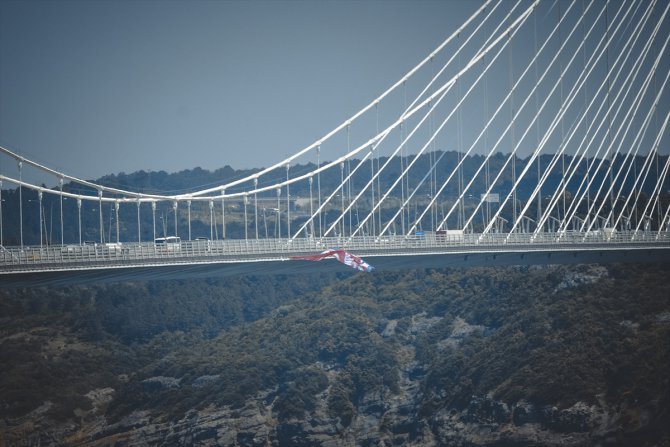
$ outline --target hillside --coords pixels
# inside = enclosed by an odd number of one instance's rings
[[[0,290],[0,445],[35,445],[53,442],[71,445],[388,445],[667,445],[670,441],[670,380],[666,371],[670,360],[670,290],[668,265],[585,265],[412,271],[380,274],[333,273],[308,277],[285,276],[128,283],[49,289]]]

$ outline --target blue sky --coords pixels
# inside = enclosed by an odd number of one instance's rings
[[[243,168],[267,166],[308,145],[368,103],[420,61],[482,4],[478,1],[211,1],[0,1],[0,144],[46,165],[88,179],[111,173],[150,170],[176,171],[198,166],[212,170],[226,165]]]

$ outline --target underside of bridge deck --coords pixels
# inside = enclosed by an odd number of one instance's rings
[[[169,265],[145,267],[115,268],[103,268],[86,270],[7,274],[1,277],[0,287],[29,287],[60,286],[91,283],[183,279],[240,276],[302,274],[333,272],[339,272],[349,274],[366,274],[354,271],[334,260],[330,259],[318,262],[299,260],[283,260],[256,262],[227,262],[180,265]],[[661,263],[670,262],[670,248],[639,249],[563,250],[527,251],[496,253],[487,252],[475,253],[451,253],[414,255],[366,255],[366,260],[375,267],[375,272],[412,269],[427,269],[460,268],[490,266],[510,266],[564,264],[619,263]]]

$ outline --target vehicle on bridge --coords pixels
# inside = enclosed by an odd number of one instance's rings
[[[464,230],[447,230],[443,229],[441,230],[437,230],[435,234],[437,242],[462,242],[464,239]]]
[[[194,249],[198,251],[203,251],[210,252],[212,248],[212,244],[210,240],[206,237],[197,237],[191,244]]]
[[[181,238],[177,236],[167,236],[169,237],[157,238],[154,242],[157,249],[158,250],[172,252],[181,250]]]

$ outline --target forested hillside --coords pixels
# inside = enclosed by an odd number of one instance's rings
[[[670,265],[584,265],[433,270],[364,274],[337,273],[319,275],[122,283],[52,289],[0,290],[0,445],[35,445],[50,441],[74,445],[147,444],[178,445],[399,445],[666,445],[670,440],[670,380],[666,370],[670,362]]]

